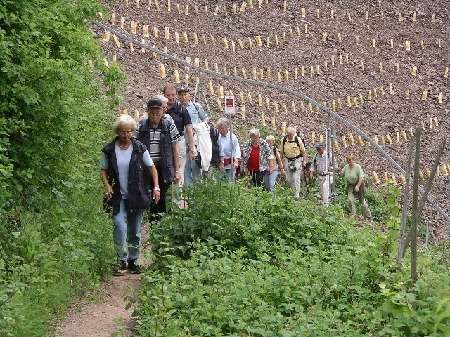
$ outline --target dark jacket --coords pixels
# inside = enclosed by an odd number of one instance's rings
[[[131,140],[133,149],[129,166],[128,185],[128,212],[134,212],[149,208],[151,203],[150,180],[148,169],[143,163],[143,153],[147,150],[146,146],[137,140],[133,138]],[[116,138],[103,147],[102,151],[105,155],[108,162],[108,166],[107,175],[109,183],[112,187],[113,191],[112,197],[108,200],[104,200],[104,206],[109,212],[112,208],[113,215],[119,213],[121,197],[119,177],[115,149]]]
[[[172,142],[170,132],[170,122],[162,117],[157,128],[161,130],[161,136],[159,145],[161,154],[161,161],[159,166],[162,172],[163,181],[159,183],[170,184],[171,185],[175,170]],[[140,123],[140,124],[137,136],[138,140],[145,144],[149,149],[150,143],[150,137],[149,130],[150,128],[148,118],[144,118]]]

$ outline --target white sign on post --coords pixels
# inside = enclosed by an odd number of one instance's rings
[[[226,95],[225,97],[224,95],[225,103],[225,115],[234,115],[236,114],[235,101],[234,95]]]

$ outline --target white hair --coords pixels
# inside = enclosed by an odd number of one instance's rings
[[[286,134],[290,134],[291,133],[295,134],[295,128],[293,127],[287,127],[286,130]]]
[[[259,137],[259,130],[255,128],[251,129],[249,132],[250,136],[253,135],[257,135],[255,136]]]
[[[167,104],[168,102],[168,98],[167,98],[163,95],[159,94],[153,97],[153,99],[155,99]]]
[[[226,118],[223,117],[219,119],[216,123],[216,127],[224,126],[228,128],[229,128],[230,124],[229,125],[229,120]]]
[[[132,129],[133,133],[136,130],[137,126],[136,121],[130,115],[126,114],[123,114],[118,117],[113,125],[113,131],[117,134],[120,127],[124,125],[130,125]]]

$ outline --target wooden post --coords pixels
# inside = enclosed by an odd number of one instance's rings
[[[411,286],[415,284],[417,280],[417,228],[420,214],[418,212],[418,189],[419,181],[420,147],[420,137],[422,132],[420,128],[416,128],[415,135],[415,157],[414,164],[413,187],[412,216],[412,223],[410,235],[411,239]]]
[[[408,159],[406,169],[406,178],[403,198],[402,205],[402,211],[400,231],[399,235],[398,244],[399,244],[398,249],[398,254],[397,259],[398,269],[401,270],[401,265],[405,250],[406,234],[406,221],[409,201],[410,187],[410,179],[409,179],[411,175],[410,170],[411,170],[412,154],[414,143],[411,139],[408,151]]]

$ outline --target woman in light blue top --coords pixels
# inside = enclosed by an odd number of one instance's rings
[[[226,118],[220,118],[216,124],[220,134],[219,139],[219,156],[220,158],[218,168],[219,172],[223,173],[222,177],[226,174],[231,181],[235,182],[235,173],[238,166],[238,161],[241,157],[240,145],[237,138],[235,134],[229,131],[230,125],[230,121]]]
[[[128,270],[134,273],[140,273],[140,268],[136,261],[138,259],[141,234],[141,226],[144,210],[149,208],[152,200],[157,203],[160,197],[160,191],[157,171],[145,145],[131,136],[136,129],[136,123],[130,115],[121,115],[114,125],[114,130],[117,135],[113,140],[103,147],[100,162],[100,176],[105,189],[104,205],[107,211],[112,211],[113,233],[113,238],[117,256],[119,262],[117,269],[118,273]]]

